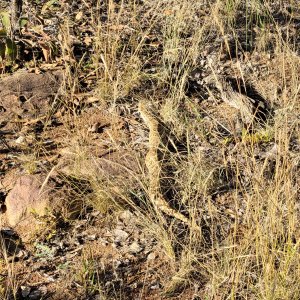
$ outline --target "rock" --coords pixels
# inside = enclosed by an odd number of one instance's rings
[[[24,70],[21,70],[9,76],[3,76],[0,80],[0,94],[3,98],[4,96],[13,94],[19,96],[23,96],[29,99],[33,98],[38,99],[45,98],[50,96],[56,94],[59,88],[63,78],[63,72],[58,70],[53,72],[40,73],[40,74],[30,73]]]
[[[100,215],[100,211],[95,210],[91,212],[90,215],[90,216],[95,218],[96,217]]]
[[[150,288],[152,290],[156,290],[160,288],[160,285],[158,284],[153,284],[155,285],[151,285]]]
[[[21,257],[22,255],[22,251],[23,247],[21,239],[19,237],[16,232],[15,232],[9,228],[2,228],[0,232],[1,253],[3,257],[10,257],[8,256]]]
[[[16,144],[23,144],[25,141],[25,137],[23,136],[19,136],[15,141]]]
[[[148,254],[147,259],[147,261],[154,260],[156,258],[156,254],[154,252],[150,252],[152,253]]]
[[[275,143],[271,149],[267,152],[261,155],[261,157],[266,158],[275,159],[279,152],[279,148],[277,144]]]
[[[30,293],[31,292],[31,288],[27,286],[21,286],[21,294],[23,298],[26,298]]]
[[[116,243],[123,242],[127,239],[129,235],[126,231],[119,229],[115,229],[114,232],[115,238],[114,242]]]
[[[42,295],[42,292],[39,290],[35,290],[31,292],[28,297],[29,299],[36,300],[40,299]]]
[[[63,72],[61,71],[48,72],[41,74],[35,74],[22,70],[8,76],[0,76],[0,106],[4,109],[0,113],[0,123],[7,122],[6,129],[16,129],[11,121],[17,115],[22,115],[22,119],[31,120],[39,116],[44,116],[44,115],[50,107],[48,99],[52,97],[58,93],[63,77]]]
[[[125,210],[121,212],[119,216],[120,220],[124,222],[125,224],[129,223],[132,218],[134,217],[132,213],[128,210]]]
[[[87,235],[86,238],[87,241],[93,241],[97,239],[97,235],[95,234],[90,234],[92,235]]]
[[[40,285],[39,290],[43,296],[47,294],[48,290],[46,286],[41,286]]]
[[[3,179],[0,182],[0,190],[3,190],[6,195],[12,188],[13,188],[15,183],[20,176],[22,175],[19,169],[15,168],[13,168],[7,171]]]
[[[114,268],[117,269],[122,265],[122,262],[119,260],[115,260],[114,263]]]
[[[129,246],[129,250],[132,254],[136,254],[142,251],[143,249],[139,244],[139,243],[135,241]]]
[[[39,216],[45,215],[47,209],[49,206],[49,187],[43,187],[43,178],[38,175],[24,175],[19,177],[11,191],[8,194],[5,200],[6,210],[6,217],[9,225],[13,227],[22,221],[30,217],[33,213]]]

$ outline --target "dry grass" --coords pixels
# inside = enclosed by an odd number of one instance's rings
[[[165,295],[173,295],[190,288],[195,290],[193,297],[201,299],[300,299],[300,290],[298,280],[300,274],[299,181],[299,122],[300,68],[299,47],[295,43],[295,35],[289,36],[294,31],[300,32],[291,18],[285,23],[271,13],[291,6],[291,15],[298,5],[295,1],[226,0],[204,1],[155,0],[139,4],[135,1],[122,2],[106,1],[102,4],[107,16],[105,23],[92,13],[91,27],[94,32],[91,61],[75,61],[72,55],[68,19],[61,28],[61,48],[66,70],[65,89],[69,92],[63,105],[71,107],[69,145],[72,176],[88,181],[93,192],[87,201],[104,213],[127,205],[145,216],[144,230],[150,231],[164,248],[169,266],[173,273],[166,275]],[[129,120],[136,111],[138,99],[150,99],[159,119],[168,129],[172,146],[163,148],[164,158],[161,162],[171,171],[162,178],[169,202],[199,225],[201,233],[192,232],[181,223],[166,216],[162,219],[148,200],[148,177],[142,155],[146,153],[147,131],[136,113],[139,128],[132,139],[111,135],[106,148],[119,152],[132,151],[137,167],[131,169],[123,159],[116,161],[118,173],[111,176],[88,148],[90,136],[83,133],[84,123],[76,114],[77,104],[74,96],[80,89],[79,78],[83,72],[86,80],[96,78],[92,96],[99,98],[99,106],[118,116],[122,113]],[[194,69],[209,76],[213,69],[204,69],[207,62],[216,72],[251,82],[272,108],[274,115],[264,126],[257,125],[253,131],[237,132],[235,126],[237,115],[219,99],[216,89],[210,86],[200,95],[187,96],[187,85]],[[88,271],[81,270],[85,282]],[[184,144],[185,150],[181,150],[179,144]]]
[[[201,235],[186,230],[186,235],[178,234],[176,227],[180,224],[169,219],[162,220],[153,214],[144,226],[152,229],[157,240],[164,246],[174,273],[169,276],[165,288],[166,294],[171,294],[187,286],[198,286],[196,294],[202,299],[298,299],[300,295],[298,280],[299,276],[299,188],[298,175],[299,155],[291,150],[291,143],[299,143],[299,56],[287,37],[282,37],[282,30],[270,13],[273,4],[269,1],[252,1],[246,5],[244,1],[210,1],[207,5],[185,1],[173,1],[169,2],[157,1],[126,5],[121,3],[116,11],[112,1],[107,2],[108,21],[104,24],[94,16],[95,37],[92,63],[97,79],[96,94],[104,105],[113,111],[127,106],[131,111],[136,109],[136,99],[149,96],[161,119],[176,139],[185,140],[187,152],[183,154],[175,147],[175,151],[166,154],[169,159],[162,162],[170,165],[172,171],[168,189],[172,189],[173,202],[200,225]],[[250,79],[275,110],[275,116],[268,126],[253,134],[246,132],[244,138],[236,134],[226,141],[216,132],[218,125],[225,125],[237,115],[227,115],[224,108],[218,112],[218,102],[209,105],[205,119],[203,112],[206,107],[187,97],[185,91],[187,82],[192,70],[198,67],[202,53],[209,55],[208,47],[215,47],[212,63],[218,68],[229,52],[229,60],[234,66],[231,76]],[[253,54],[265,65],[267,76],[251,78],[253,64],[247,69],[247,58]],[[91,179],[99,197],[110,199],[101,188],[101,183],[107,186],[106,182],[95,177]],[[277,150],[261,159],[256,156],[269,144],[275,146]],[[147,174],[136,174],[140,182],[145,182],[144,191],[147,191]],[[152,64],[152,71],[147,71],[146,64]],[[156,212],[148,202],[150,214]],[[133,205],[132,199],[128,198],[127,202]],[[119,183],[110,181],[109,186]],[[269,61],[263,61],[266,55]],[[286,6],[290,1],[283,1]],[[291,6],[296,4],[290,0]]]

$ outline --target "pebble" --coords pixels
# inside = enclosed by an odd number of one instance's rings
[[[86,240],[91,241],[93,241],[97,239],[97,235],[95,234],[91,234],[93,235],[88,235],[86,236]]]
[[[23,144],[25,141],[25,137],[23,136],[19,136],[15,141],[16,144]]]
[[[42,295],[46,295],[48,291],[46,286],[42,286],[39,288],[39,292],[40,291]]]
[[[30,294],[31,288],[27,286],[21,286],[21,294],[24,299],[26,297]]]
[[[89,214],[93,217],[96,217],[100,215],[100,212],[98,211],[94,211]]]
[[[119,229],[115,229],[113,233],[114,233],[115,238],[114,242],[116,243],[123,242],[127,239],[129,235],[126,231]]]
[[[156,258],[156,254],[153,252],[151,252],[147,257],[147,259],[148,261],[153,260]]]
[[[42,292],[39,290],[35,290],[31,292],[28,297],[29,299],[36,300],[40,299],[42,295]]]
[[[155,290],[160,288],[159,284],[154,284],[156,285],[152,285],[150,288],[151,290]]]
[[[120,220],[121,220],[125,223],[129,223],[130,219],[131,221],[133,217],[133,214],[128,210],[126,210],[122,212],[119,216]]]
[[[134,241],[129,247],[129,251],[134,254],[136,254],[142,251],[143,249],[139,244],[138,242]]]

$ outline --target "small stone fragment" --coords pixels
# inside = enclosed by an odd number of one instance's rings
[[[95,239],[97,238],[96,234],[91,234],[93,235],[88,235],[86,236],[86,240],[91,241],[97,240]]]
[[[155,284],[155,285],[150,286],[151,291],[152,290],[156,290],[160,288],[159,284]]]
[[[128,237],[129,235],[126,231],[119,229],[115,229],[114,232],[115,238],[115,242],[117,243],[125,241]]]
[[[47,294],[48,291],[46,286],[42,286],[38,288],[40,289],[39,290],[43,296]]]
[[[133,217],[133,214],[128,210],[124,210],[119,216],[120,220],[124,222],[124,223],[128,223]]]
[[[95,210],[96,211],[93,211],[89,214],[93,217],[96,217],[100,215],[100,212]]]
[[[154,260],[156,258],[156,254],[153,252],[151,252],[147,257],[147,261]]]
[[[138,242],[134,241],[129,247],[129,251],[134,254],[136,254],[142,251],[143,249],[139,244]]]
[[[14,231],[7,229],[1,229],[0,234],[0,241],[1,247],[0,251],[1,255],[8,256],[20,257],[22,256],[21,252],[22,246],[22,242],[20,238]]]
[[[29,299],[36,300],[40,299],[42,295],[42,292],[39,290],[35,290],[31,292],[28,297]]]
[[[19,136],[15,141],[16,144],[23,144],[25,141],[25,137],[23,136]]]
[[[30,294],[31,288],[27,286],[21,286],[21,294],[24,299],[26,297]]]

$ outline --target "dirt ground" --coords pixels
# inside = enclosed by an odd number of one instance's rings
[[[65,1],[27,1],[23,2],[20,23],[13,25],[11,9],[5,1],[0,1],[2,25],[0,47],[0,182],[1,224],[0,299],[7,299],[296,299],[300,297],[298,280],[300,272],[299,255],[299,187],[300,137],[299,133],[300,55],[300,7],[297,1],[220,0],[176,1],[137,1],[93,0]],[[140,109],[142,101],[147,104],[146,119]]]

